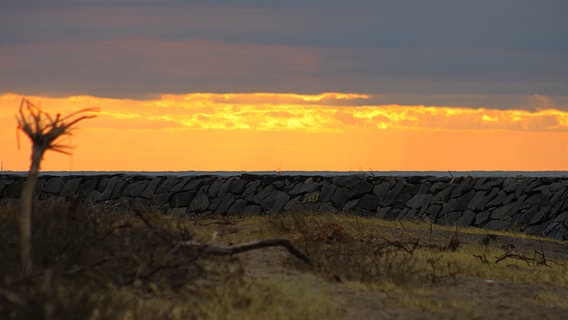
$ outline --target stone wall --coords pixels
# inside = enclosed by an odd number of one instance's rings
[[[568,178],[498,177],[460,177],[455,179],[423,176],[385,177],[360,175],[338,176],[298,176],[242,174],[238,176],[225,177],[215,176],[152,176],[130,175],[70,176],[40,176],[35,195],[38,199],[76,196],[80,199],[96,205],[110,205],[126,211],[134,202],[162,210],[173,215],[193,215],[262,214],[282,212],[301,208],[325,212],[352,212],[359,215],[391,219],[420,219],[431,218],[437,224],[479,227],[492,230],[512,230],[562,240],[568,240]],[[2,202],[13,201],[19,197],[25,177],[16,175],[0,175],[0,198]]]

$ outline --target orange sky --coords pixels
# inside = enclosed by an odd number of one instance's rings
[[[252,94],[227,94],[196,93],[184,95],[164,95],[154,100],[107,99],[84,96],[61,98],[27,97],[34,103],[51,112],[69,113],[86,107],[97,107],[101,109],[97,118],[82,122],[68,142],[74,146],[72,157],[48,151],[42,166],[42,170],[112,170],[145,171],[224,170],[335,170],[339,171],[376,170],[517,170],[522,171],[545,170],[568,170],[568,113],[544,106],[536,111],[459,108],[438,106],[403,106],[399,105],[359,106],[368,96],[348,93],[326,93],[314,95],[260,93]],[[27,137],[20,133],[21,149],[17,149],[15,114],[23,96],[15,94],[0,95],[0,157],[4,170],[28,170],[30,149]]]

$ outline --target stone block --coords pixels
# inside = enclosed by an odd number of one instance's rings
[[[192,212],[199,212],[207,210],[210,204],[209,199],[205,193],[201,192],[194,197],[191,201],[189,205],[189,211]]]
[[[156,205],[160,208],[164,208],[164,207],[168,206],[170,198],[172,197],[172,193],[167,192],[167,193],[154,193],[150,199],[151,203]]]
[[[234,203],[236,199],[235,196],[230,193],[227,193],[222,199],[219,204],[215,211],[216,214],[223,215],[227,214],[227,213],[230,208]]]
[[[337,188],[338,187],[333,184],[326,181],[321,183],[320,195],[318,201],[323,202],[321,203],[330,202],[333,194]]]
[[[374,186],[373,189],[373,193],[378,196],[383,197],[396,183],[396,181],[392,180],[386,180],[388,181],[384,181],[379,184]]]
[[[283,208],[284,211],[291,211],[300,209],[302,204],[301,201],[303,197],[301,196],[297,196],[289,200]]]
[[[267,185],[269,186],[264,187],[261,191],[257,193],[255,197],[257,200],[257,202],[261,202],[271,195],[274,190],[275,192],[275,188],[271,185]]]
[[[78,189],[78,194],[80,198],[86,198],[90,196],[92,192],[96,189],[98,183],[97,179],[91,178],[83,178],[83,179]]]
[[[169,190],[171,192],[176,192],[183,191],[186,184],[194,178],[190,176],[187,177],[185,177],[176,180],[176,184],[172,186]]]
[[[179,192],[172,195],[170,202],[170,207],[187,207],[192,200],[193,200],[196,195],[196,191],[182,191],[184,192]]]
[[[149,183],[145,190],[142,192],[141,197],[145,198],[146,199],[151,199],[153,195],[156,191],[161,181],[161,178],[159,177],[154,177]]]
[[[74,178],[70,179],[65,182],[60,194],[66,197],[77,193],[82,180],[81,176],[77,178]]]
[[[466,210],[462,215],[456,222],[456,225],[466,227],[472,226],[475,220],[476,216],[476,212],[472,210]]]
[[[159,186],[155,192],[159,194],[170,192],[172,187],[178,183],[179,183],[180,179],[179,178],[171,177],[167,177]]]
[[[255,196],[258,191],[259,187],[260,189],[261,182],[259,180],[253,181],[252,181],[248,183],[246,187],[241,196],[244,199],[250,202],[254,201],[255,200]]]
[[[379,205],[381,201],[381,199],[377,196],[373,194],[365,194],[359,199],[358,203],[358,207],[359,207],[366,210],[375,211]]]
[[[248,204],[248,201],[247,201],[243,199],[236,199],[235,201],[229,209],[227,213],[228,215],[241,214],[245,211],[244,210]]]
[[[379,207],[377,210],[376,214],[377,218],[386,219],[391,209],[392,208],[386,207]]]
[[[489,220],[491,216],[491,211],[487,210],[485,210],[480,212],[475,215],[475,219],[473,223],[475,226],[480,227],[484,226]]]
[[[415,194],[407,203],[406,201],[406,206],[413,209],[426,209],[430,204],[432,199],[432,195],[430,194]]]
[[[47,181],[46,182],[43,188],[43,192],[49,193],[52,194],[59,194],[62,189],[64,185],[64,180],[60,177],[54,177],[56,178],[52,178]]]
[[[323,213],[337,213],[338,211],[336,207],[330,202],[320,203],[318,210]]]
[[[362,175],[346,175],[344,176],[338,176],[331,178],[331,182],[337,186],[352,190],[356,188],[356,187],[360,182],[364,181]]]
[[[491,220],[483,226],[484,229],[491,230],[508,230],[512,225],[512,221],[510,220]]]
[[[294,188],[288,193],[292,196],[295,196],[301,194],[312,193],[319,190],[321,185],[317,183],[313,183],[307,184],[303,183],[299,183],[294,186]]]
[[[337,187],[331,198],[331,201],[338,210],[342,211],[345,204],[349,199],[350,195],[349,190],[345,188],[341,187]]]
[[[282,191],[278,190],[274,190],[271,194],[263,200],[261,202],[261,207],[267,212],[272,213],[276,213],[281,212],[283,208],[289,200],[290,196],[286,193]]]
[[[169,208],[166,213],[167,215],[177,217],[185,216],[187,213],[187,208],[183,207],[184,208]]]
[[[146,189],[150,182],[147,180],[140,180],[131,183],[126,186],[123,192],[124,197],[125,196],[136,197],[141,197],[141,195],[145,189]]]
[[[231,193],[236,194],[240,194],[244,191],[246,187],[249,182],[245,180],[236,178],[231,185],[230,190]]]
[[[358,204],[360,200],[358,199],[352,199],[354,200],[347,201],[342,210],[344,212],[354,212],[356,208],[361,208]]]

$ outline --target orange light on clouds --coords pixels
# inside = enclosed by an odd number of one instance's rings
[[[326,93],[314,95],[264,93],[234,94],[193,93],[185,95],[165,95],[153,100],[112,99],[81,96],[63,98],[27,97],[50,112],[68,113],[87,107],[101,108],[98,118],[83,122],[69,142],[75,147],[72,157],[48,152],[42,170],[160,171],[209,170],[332,170],[345,171],[368,170],[568,170],[568,112],[549,108],[536,111],[446,107],[442,106],[358,105],[369,96],[349,93]],[[0,158],[5,170],[23,171],[28,169],[29,143],[21,136],[21,149],[17,151],[15,114],[21,98],[20,94],[5,94],[0,97]]]

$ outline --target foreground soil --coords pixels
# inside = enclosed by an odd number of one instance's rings
[[[229,217],[169,216],[160,212],[147,211],[124,212],[71,206],[64,201],[49,201],[38,206],[34,216],[34,273],[23,275],[19,261],[18,206],[0,207],[0,318],[7,319],[432,319],[565,319],[568,310],[568,243],[519,234],[439,226],[422,221],[390,221],[344,215],[297,212],[281,215]],[[285,239],[310,260],[308,264],[283,247],[269,247],[227,254],[224,249],[267,239]]]
[[[447,277],[441,275],[439,280],[398,286],[350,281],[300,268],[294,268],[295,263],[286,250],[279,248],[267,248],[242,254],[238,257],[246,271],[246,276],[252,281],[260,280],[277,285],[284,282],[290,287],[296,287],[300,290],[310,290],[309,294],[326,297],[329,306],[334,307],[330,318],[343,319],[532,319],[565,319],[568,309],[568,288],[565,282],[561,283],[544,280],[536,282],[506,277],[478,277],[459,271]],[[511,253],[512,258],[493,265],[511,273],[523,271],[546,272],[550,268],[566,265],[568,258],[568,243],[527,237],[523,235],[492,233],[488,235],[483,230],[425,229],[423,225],[417,228],[407,227],[390,222],[387,226],[373,225],[374,232],[389,234],[403,234],[407,237],[418,239],[428,238],[445,239],[457,236],[462,247],[487,247]],[[263,223],[244,219],[231,222],[219,221],[217,227],[210,230],[218,230],[219,242],[233,243],[234,238],[241,238],[244,233],[250,236],[255,234],[264,235],[262,229],[266,227]],[[543,253],[547,266],[535,269],[533,258]],[[216,223],[212,220],[203,223],[210,226]],[[568,273],[564,273],[564,280],[568,280]]]

